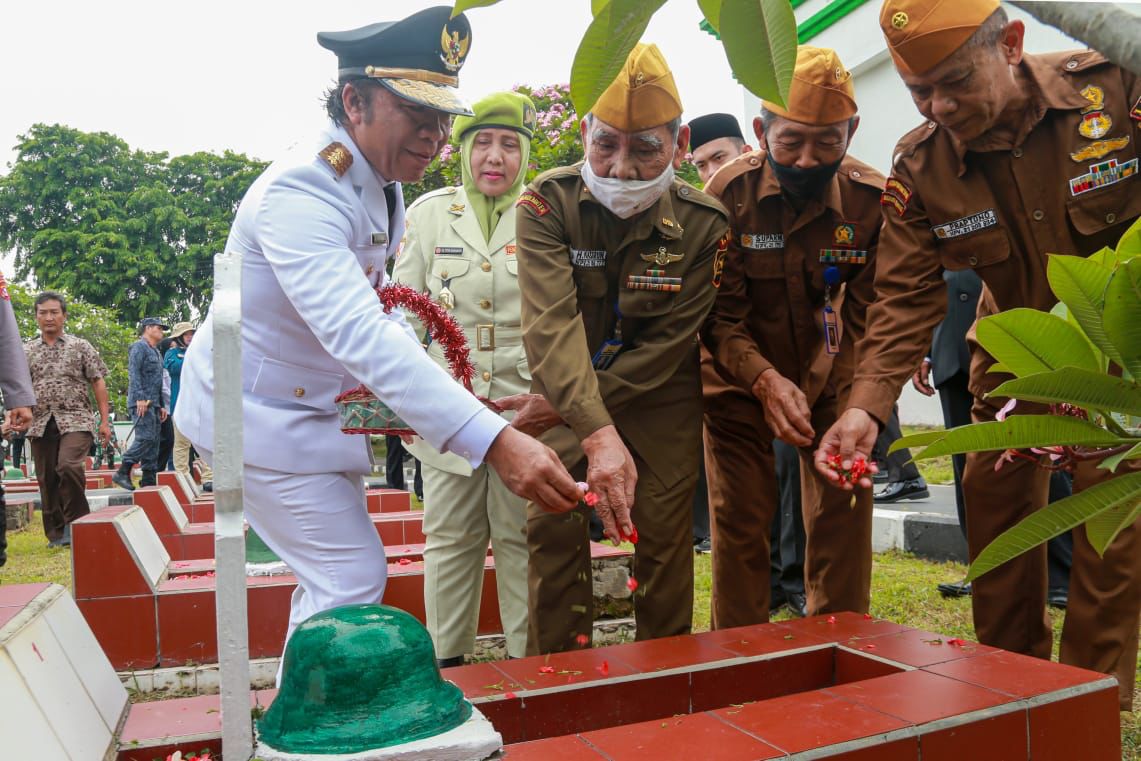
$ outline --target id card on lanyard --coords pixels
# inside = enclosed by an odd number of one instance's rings
[[[622,315],[615,302],[615,310],[616,319],[613,337],[603,342],[592,358],[592,366],[597,370],[605,370],[609,368],[622,349],[623,345],[621,334],[621,325]]]
[[[830,266],[825,269],[824,275],[825,287],[825,304],[823,312],[823,323],[825,347],[826,354],[835,355],[840,352],[840,344],[838,318],[832,307],[830,295],[833,286],[839,283],[839,269],[834,266]]]

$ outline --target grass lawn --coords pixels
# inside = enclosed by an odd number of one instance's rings
[[[874,555],[871,613],[878,617],[952,637],[974,638],[969,599],[946,600],[935,590],[938,583],[963,577],[966,567],[955,563],[933,563],[897,551]],[[0,569],[0,584],[26,583],[52,581],[71,588],[70,552],[48,548],[38,513],[35,521],[27,530],[9,533],[8,565]],[[695,557],[694,631],[708,631],[710,618],[711,567],[709,555]],[[1132,714],[1121,713],[1123,761],[1141,761],[1141,711]],[[1064,615],[1052,610],[1055,636],[1055,658]],[[785,609],[773,619],[782,620],[791,617]],[[1141,684],[1141,663],[1137,681]]]

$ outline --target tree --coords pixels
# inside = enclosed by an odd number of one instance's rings
[[[788,94],[797,52],[797,33],[795,17],[790,0],[697,0],[698,7],[705,20],[719,36],[735,78],[748,90],[763,99],[783,105]],[[580,43],[571,69],[570,97],[578,114],[588,113],[604,90],[613,82],[634,46],[642,36],[654,14],[665,4],[666,0],[590,0],[593,18]],[[475,8],[495,5],[502,0],[455,0],[453,15]]]
[[[129,346],[136,338],[135,332],[121,324],[117,314],[112,310],[76,300],[65,294],[68,298],[68,312],[66,331],[90,342],[99,353],[109,370],[106,380],[112,409],[122,416],[126,416],[126,402],[128,386],[127,351]],[[8,288],[21,336],[25,341],[39,334],[33,304],[36,292],[18,284],[9,284]]]
[[[239,154],[198,153],[169,160],[166,153],[133,150],[121,139],[108,133],[86,133],[61,125],[37,124],[19,138],[17,159],[6,176],[0,178],[0,247],[14,251],[18,278],[32,278],[39,286],[62,289],[87,302],[112,308],[130,322],[149,315],[183,319],[208,304],[211,295],[211,255],[222,248],[234,212],[242,194],[265,165]]]

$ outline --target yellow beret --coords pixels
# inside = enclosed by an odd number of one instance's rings
[[[657,45],[638,43],[631,52],[616,79],[601,95],[591,111],[596,118],[617,129],[626,132],[642,131],[666,124],[679,117],[683,110],[673,76]]]
[[[885,0],[880,13],[880,24],[886,38],[888,47],[899,70],[904,73],[922,74],[932,69],[956,51],[1000,6],[999,0]]]
[[[764,107],[771,112],[798,122],[813,125],[828,125],[849,119],[856,114],[857,108],[851,74],[843,65],[833,49],[802,45],[798,49],[797,57],[786,107],[781,107],[769,101],[763,101]]]

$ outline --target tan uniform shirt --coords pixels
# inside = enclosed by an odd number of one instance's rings
[[[618,218],[598,203],[584,186],[578,165],[551,170],[537,177],[517,204],[517,233],[524,342],[533,377],[533,390],[546,396],[570,427],[558,427],[545,439],[571,463],[582,457],[577,442],[611,422],[644,458],[667,466],[680,421],[690,417],[700,428],[701,398],[696,342],[698,330],[714,299],[714,262],[723,257],[727,222],[726,211],[715,199],[678,180],[653,208],[627,221]],[[622,348],[608,369],[596,370],[590,361],[602,345],[620,333]],[[631,278],[661,278],[677,284],[679,291],[633,288]]]
[[[88,393],[92,382],[107,375],[108,369],[94,347],[84,339],[63,332],[51,346],[39,337],[26,341],[25,348],[36,399],[33,421],[27,433],[29,437],[42,437],[47,421],[54,416],[60,435],[75,432],[95,432],[94,413]]]
[[[842,307],[837,304],[844,327],[839,356],[849,373],[855,360],[854,343],[864,332],[866,306],[873,300],[875,263],[881,223],[880,201],[884,178],[876,169],[847,156],[820,200],[812,200],[798,213],[785,199],[763,151],[758,151],[740,156],[717,173],[708,188],[729,208],[732,235],[719,294],[702,333],[718,364],[739,386],[749,390],[760,373],[771,368],[804,389],[824,343],[825,270],[836,266],[839,283],[847,285]],[[831,298],[838,302],[839,284],[830,289]]]
[[[1138,178],[1138,140],[1141,136],[1141,80],[1090,51],[1025,56],[1021,67],[1035,88],[1022,138],[1013,144],[987,146],[987,150],[967,149],[932,122],[908,133],[898,144],[892,178],[888,179],[883,198],[885,221],[876,275],[877,301],[868,309],[868,333],[858,347],[860,362],[849,403],[885,422],[900,389],[924,356],[934,328],[946,313],[946,288],[941,271],[975,269],[990,291],[999,310],[1022,307],[1049,310],[1057,301],[1046,280],[1047,253],[1087,256],[1116,241],[1141,212],[1141,182]]]

